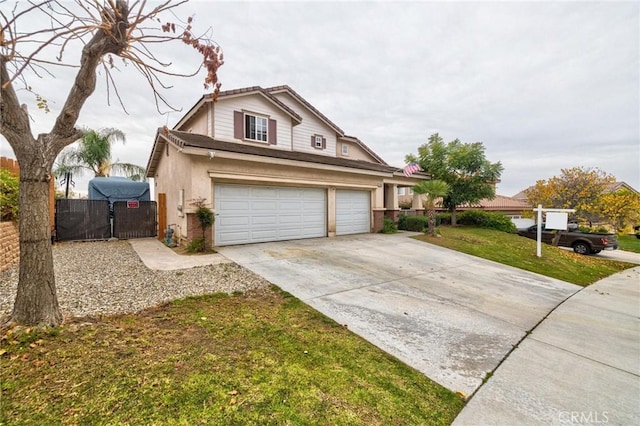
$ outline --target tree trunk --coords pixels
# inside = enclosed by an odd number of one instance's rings
[[[56,292],[51,241],[51,232],[49,222],[49,181],[52,177],[44,172],[40,165],[23,162],[20,169],[19,225],[20,253],[19,283],[11,320],[24,325],[59,325],[62,321],[62,315],[58,304]]]
[[[435,209],[429,207],[428,212],[428,231],[429,235],[434,236],[436,236],[436,213]]]
[[[451,225],[453,226],[457,226],[457,221],[456,216],[457,212],[455,208],[454,208],[452,209],[451,210]]]

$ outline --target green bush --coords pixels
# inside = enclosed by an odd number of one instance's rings
[[[416,232],[423,232],[428,226],[428,216],[410,216],[404,215],[404,219],[398,223],[398,228],[404,230]],[[400,226],[402,223],[402,227]]]
[[[516,233],[516,228],[510,218],[502,213],[494,212],[488,212],[477,210],[470,210],[468,211],[464,211],[458,214],[457,219],[457,224],[467,225],[471,225],[480,227],[493,229],[509,233]]]
[[[190,241],[187,246],[187,251],[190,253],[196,253],[204,251],[205,243],[205,239],[202,237],[197,237]]]
[[[438,213],[436,216],[436,226],[445,225],[450,225],[451,223],[451,213]]]
[[[408,215],[404,214],[400,214],[397,225],[397,228],[400,230],[406,230],[406,222]]]
[[[19,191],[19,178],[15,176],[5,169],[0,169],[0,220],[5,221],[18,220]]]
[[[389,234],[396,233],[398,229],[397,225],[394,223],[392,219],[388,217],[384,217],[383,222],[383,227],[381,231],[380,232],[384,234]]]

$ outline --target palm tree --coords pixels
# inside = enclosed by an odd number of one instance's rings
[[[111,148],[113,143],[120,141],[125,144],[125,135],[121,130],[113,128],[106,128],[98,130],[85,129],[82,138],[78,140],[78,145],[67,147],[58,157],[54,171],[55,177],[62,177],[67,173],[82,174],[87,170],[93,171],[95,177],[109,177],[112,171],[121,173],[132,180],[138,181],[145,180],[145,168],[129,163],[115,162],[111,162]]]
[[[429,180],[427,181],[422,181],[413,187],[414,192],[424,196],[424,203],[427,210],[428,218],[428,231],[429,235],[436,236],[436,221],[435,202],[437,198],[445,196],[449,190],[449,186],[446,182],[439,180]]]

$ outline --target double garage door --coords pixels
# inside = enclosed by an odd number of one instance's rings
[[[215,184],[215,243],[217,246],[321,237],[327,236],[327,194],[324,188],[297,188]],[[349,191],[337,190],[336,195],[336,234],[345,234],[370,232],[369,219],[370,215],[369,192],[363,191]]]

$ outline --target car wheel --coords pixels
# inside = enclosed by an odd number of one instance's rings
[[[578,242],[573,245],[573,248],[574,252],[580,254],[585,255],[589,253],[590,253],[590,249],[587,245],[587,244],[582,242]]]

